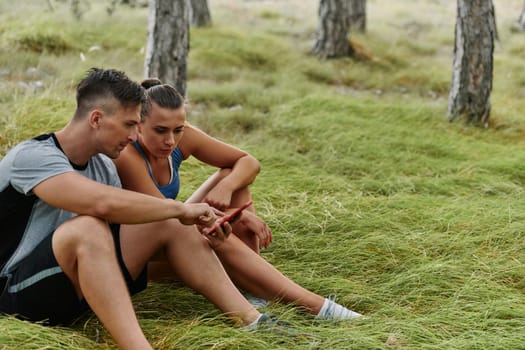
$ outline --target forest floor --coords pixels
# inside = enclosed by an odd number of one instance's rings
[[[216,137],[250,152],[261,161],[262,171],[251,188],[259,215],[265,219],[274,232],[274,243],[261,255],[298,283],[322,295],[336,294],[341,303],[368,317],[348,322],[318,322],[291,305],[271,304],[266,310],[285,320],[307,336],[293,339],[270,333],[250,333],[236,328],[207,300],[183,285],[151,283],[148,289],[133,298],[141,326],[156,349],[479,349],[502,350],[525,348],[525,204],[523,198],[525,186],[525,34],[511,30],[524,4],[521,0],[495,1],[499,38],[494,55],[494,83],[490,126],[486,130],[447,120],[446,113],[454,43],[455,2],[442,0],[368,1],[367,33],[351,32],[351,41],[361,49],[361,57],[322,61],[309,54],[315,39],[318,1],[210,0],[213,25],[209,28],[192,28],[188,83],[189,121]],[[83,17],[75,20],[66,1],[52,1],[53,11],[45,1],[19,2],[0,0],[0,156],[20,140],[63,127],[74,111],[74,86],[90,66],[122,69],[135,79],[142,80],[148,9],[120,7],[110,17],[106,12],[109,0],[82,1]],[[94,315],[87,314],[70,327],[49,327],[0,316],[0,349],[116,349],[115,344]],[[181,166],[182,199],[186,198],[214,170],[192,159]]]

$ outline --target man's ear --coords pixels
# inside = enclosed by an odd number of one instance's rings
[[[98,109],[95,109],[91,111],[89,117],[89,123],[92,128],[97,129],[100,127],[100,123],[103,116],[103,112]]]

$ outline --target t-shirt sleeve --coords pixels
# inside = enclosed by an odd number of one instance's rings
[[[121,188],[122,187],[120,179],[115,165],[113,161],[108,157],[102,154],[98,154],[92,161],[93,168],[98,175],[95,180],[110,186]]]
[[[66,157],[61,152],[50,152],[48,147],[43,146],[39,147],[25,147],[19,150],[12,164],[11,175],[11,185],[18,191],[27,195],[31,193],[33,188],[40,183],[51,177],[64,173],[74,171]]]

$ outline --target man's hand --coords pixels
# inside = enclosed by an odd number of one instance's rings
[[[217,219],[216,210],[205,203],[194,203],[192,204],[184,204],[184,208],[185,212],[179,219],[180,222],[185,225],[198,225],[202,227],[212,227]]]

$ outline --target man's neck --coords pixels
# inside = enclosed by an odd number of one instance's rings
[[[81,126],[70,123],[61,130],[55,133],[55,135],[64,153],[68,158],[70,162],[81,167],[86,165],[91,158],[95,154],[89,144],[88,134],[83,131]]]

